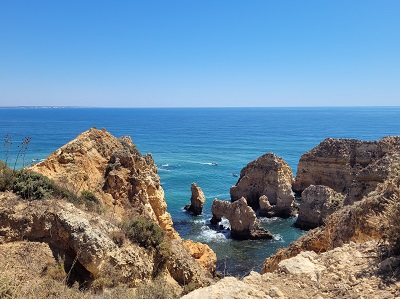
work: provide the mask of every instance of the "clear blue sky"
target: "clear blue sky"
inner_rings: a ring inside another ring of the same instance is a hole
[[[0,0],[0,106],[29,105],[67,105],[111,107],[286,106],[400,106],[400,0],[355,1],[349,0],[312,1],[226,0],[143,0],[139,1],[61,0]]]

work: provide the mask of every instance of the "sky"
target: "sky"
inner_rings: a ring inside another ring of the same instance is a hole
[[[326,0],[280,0],[143,0],[139,1],[65,0],[11,0],[0,0],[0,106],[78,106],[111,107],[283,107],[314,106],[400,106],[400,0]]]

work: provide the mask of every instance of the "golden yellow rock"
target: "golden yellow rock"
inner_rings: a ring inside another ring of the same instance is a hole
[[[150,154],[142,156],[132,142],[131,138],[126,136],[119,138],[112,136],[108,131],[93,128],[82,133],[76,138],[54,152],[45,160],[32,167],[33,171],[40,173],[51,178],[58,184],[78,194],[85,190],[93,192],[100,200],[102,204],[111,208],[118,219],[125,211],[143,216],[158,223],[172,239],[180,237],[174,229],[171,217],[167,210],[167,205],[164,198],[164,192],[161,186],[156,166]]]
[[[216,262],[217,258],[216,255],[211,248],[207,245],[199,242],[195,242],[189,239],[189,240],[184,241],[184,245],[188,250],[191,256],[193,256],[200,264],[200,265],[211,273],[214,273],[216,269]]]

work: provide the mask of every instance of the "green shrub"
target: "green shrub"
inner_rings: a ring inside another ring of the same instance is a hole
[[[132,242],[137,243],[142,247],[147,248],[151,248],[149,247],[155,248],[161,245],[165,238],[165,234],[163,230],[155,223],[141,217],[139,217],[131,221],[122,224],[122,228],[126,235]]]
[[[80,202],[85,204],[86,208],[90,211],[100,214],[104,212],[103,208],[100,202],[96,196],[91,192],[87,190],[85,190],[81,192],[81,197],[80,195],[79,200]]]
[[[0,192],[9,191],[13,189],[14,179],[14,171],[11,170],[4,162],[0,160]]]
[[[21,170],[16,172],[15,177],[15,181],[13,185],[13,191],[20,196],[25,199],[42,199],[50,197],[54,192],[54,183],[48,178],[40,174],[27,170]]]

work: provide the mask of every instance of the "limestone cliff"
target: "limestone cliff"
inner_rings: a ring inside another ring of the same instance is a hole
[[[108,131],[92,128],[52,153],[48,158],[32,167],[33,171],[40,173],[52,179],[58,184],[78,194],[84,190],[88,190],[94,193],[101,201],[105,205],[112,208],[117,217],[127,211],[134,214],[139,215],[157,222],[171,238],[180,238],[172,226],[172,220],[170,215],[167,211],[167,205],[164,198],[164,192],[161,186],[156,166],[150,154],[142,156],[132,142],[131,138],[126,136],[119,138],[112,136]]]
[[[85,190],[93,192],[108,209],[116,220],[130,219],[136,216],[141,216],[158,224],[167,234],[170,238],[181,240],[178,234],[174,229],[171,217],[167,210],[167,206],[155,163],[150,154],[141,155],[129,136],[118,138],[112,136],[108,131],[92,128],[77,137],[51,154],[48,158],[32,167],[33,171],[40,173],[54,180],[57,184],[78,194]],[[212,251],[208,246],[204,245],[208,250]],[[195,252],[193,247],[188,249]],[[206,266],[211,269],[210,265]]]
[[[221,220],[223,216],[228,219],[230,223],[231,235],[233,239],[272,239],[272,234],[266,230],[261,227],[255,213],[251,207],[247,205],[246,199],[242,197],[242,198],[232,203],[231,202],[215,199],[212,205],[212,210],[213,216],[211,220],[211,224],[218,224]]]
[[[72,204],[57,199],[32,201],[23,200],[12,194],[0,194],[0,244],[9,244],[22,241],[41,242],[49,245],[54,255],[62,254],[69,263],[72,271],[84,281],[91,282],[99,277],[111,277],[118,284],[122,283],[132,287],[145,280],[149,280],[158,275],[162,275],[172,278],[177,283],[183,285],[191,282],[198,286],[210,283],[211,275],[200,266],[185,248],[180,240],[172,240],[169,246],[169,255],[165,256],[156,248],[143,246],[142,244],[131,241],[120,228],[103,219],[99,216],[81,211]]]
[[[300,193],[311,185],[325,185],[340,193],[349,194],[346,203],[351,203],[362,198],[365,195],[374,190],[378,183],[382,182],[389,176],[388,167],[391,163],[390,154],[400,151],[400,137],[386,137],[378,141],[362,141],[351,139],[341,139],[327,138],[317,146],[303,155],[300,159],[295,181],[293,185],[293,190]]]
[[[263,272],[270,272],[274,271],[282,260],[292,257],[303,251],[308,251],[323,252],[335,248],[351,241],[358,242],[362,242],[370,240],[378,240],[382,238],[383,234],[381,230],[381,216],[385,211],[390,200],[400,198],[400,177],[398,174],[388,178],[384,183],[378,184],[376,190],[370,193],[363,199],[351,205],[347,205],[330,215],[326,220],[326,224],[311,231],[294,242],[287,248],[279,250],[276,254],[266,259],[263,268]],[[399,167],[398,163],[392,167]]]
[[[301,202],[298,214],[298,217],[295,223],[295,226],[304,229],[308,229],[315,228],[325,223],[325,219],[331,214],[343,206],[344,198],[345,196],[339,193],[328,187],[321,185],[316,186],[312,185],[305,189],[302,193]]]
[[[294,199],[291,188],[293,181],[293,175],[290,166],[281,158],[272,153],[268,153],[249,163],[241,171],[240,176],[235,186],[231,187],[230,192],[232,202],[238,200],[242,197],[246,198],[248,204],[256,210],[260,208],[260,197],[266,196],[272,209],[268,211],[271,216],[289,216],[292,211],[292,206]]]
[[[358,298],[400,298],[400,282],[388,282],[393,275],[393,271],[382,271],[383,266],[387,261],[380,262],[379,256],[376,250],[376,242],[367,242],[360,244],[352,243],[321,254],[317,254],[313,252],[303,252],[278,264],[276,272],[261,274],[254,272],[240,280],[234,277],[226,277],[211,286],[196,290],[182,297],[182,299],[269,299],[275,298],[288,299],[294,298],[305,299],[313,298],[317,299]]]

